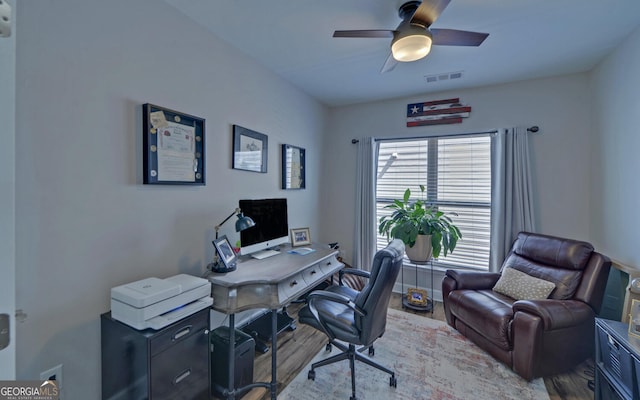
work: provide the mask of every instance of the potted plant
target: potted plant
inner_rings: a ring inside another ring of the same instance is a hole
[[[444,256],[453,251],[462,235],[459,229],[453,223],[450,217],[443,212],[432,206],[427,206],[423,200],[409,201],[411,194],[410,189],[406,189],[402,200],[396,200],[385,207],[393,210],[392,215],[380,217],[379,233],[391,238],[396,238],[401,240],[405,243],[407,256],[414,262],[426,262],[432,257],[438,258],[442,251]],[[420,188],[423,194],[425,187],[421,184]]]

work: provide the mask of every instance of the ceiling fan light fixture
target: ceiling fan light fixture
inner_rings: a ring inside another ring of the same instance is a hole
[[[409,62],[418,60],[428,55],[431,49],[432,39],[430,32],[422,27],[412,25],[410,28],[396,33],[392,42],[391,50],[394,59],[401,62]]]

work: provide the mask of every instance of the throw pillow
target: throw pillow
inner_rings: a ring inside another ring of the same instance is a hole
[[[555,284],[551,282],[531,276],[513,268],[504,268],[500,278],[493,288],[493,290],[517,300],[527,300],[546,299],[555,288]]]

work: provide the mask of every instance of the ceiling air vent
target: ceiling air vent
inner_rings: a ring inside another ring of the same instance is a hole
[[[455,71],[457,72],[452,72],[448,73],[432,75],[425,75],[424,78],[426,83],[434,83],[436,82],[450,80],[459,79],[463,77],[463,71]]]

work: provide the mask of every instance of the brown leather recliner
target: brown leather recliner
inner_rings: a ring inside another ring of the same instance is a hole
[[[447,323],[494,357],[507,365],[526,380],[566,372],[594,354],[594,319],[601,306],[611,263],[609,258],[596,252],[589,243],[532,233],[520,232],[503,264],[502,269],[509,267],[514,268],[531,276],[555,283],[555,287],[546,300],[517,300],[491,290],[502,275],[498,273],[454,270],[447,270],[442,283],[443,302]]]

